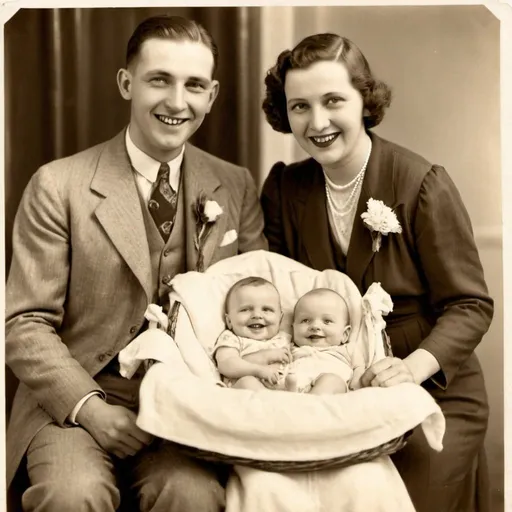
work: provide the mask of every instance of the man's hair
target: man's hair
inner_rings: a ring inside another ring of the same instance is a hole
[[[148,18],[143,21],[137,26],[129,40],[127,45],[126,58],[126,68],[130,65],[133,60],[138,54],[143,43],[150,39],[166,39],[176,41],[188,41],[202,43],[212,52],[214,63],[212,73],[212,77],[216,70],[218,59],[218,48],[212,36],[202,25],[195,21],[178,16],[163,15]]]
[[[260,286],[267,286],[269,285],[277,291],[277,289],[273,283],[263,278],[255,276],[249,276],[251,277],[244,278],[236,282],[229,290],[226,296],[224,307],[226,315],[228,312],[228,308],[230,299],[235,292],[241,288],[251,286],[257,287]]]

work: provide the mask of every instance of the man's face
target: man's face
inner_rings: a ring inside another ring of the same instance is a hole
[[[128,69],[121,69],[118,74],[118,83],[122,97],[131,101],[130,135],[136,146],[147,154],[159,161],[169,161],[179,154],[183,145],[197,130],[210,110],[218,92],[218,82],[212,79],[214,60],[210,49],[204,43],[188,41],[177,41],[153,38],[145,41],[142,45],[138,54],[129,65]]]

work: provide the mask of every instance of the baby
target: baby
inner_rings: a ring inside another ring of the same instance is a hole
[[[227,329],[221,333],[214,346],[213,353],[219,371],[224,378],[224,382],[230,387],[255,390],[267,388],[278,389],[284,388],[284,366],[291,361],[291,338],[289,334],[280,331],[280,326],[283,316],[279,293],[272,283],[260,277],[249,277],[236,282],[228,292],[225,303],[225,320]]]
[[[301,297],[295,306],[293,318],[293,341],[296,347],[292,349],[293,360],[286,378],[286,390],[307,393],[322,394],[345,393],[348,389],[348,384],[352,377],[353,371],[345,344],[347,343],[351,328],[349,324],[349,311],[346,301],[335,291],[325,288],[313,289]]]

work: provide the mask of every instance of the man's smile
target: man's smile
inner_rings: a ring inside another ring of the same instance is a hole
[[[186,119],[180,118],[176,118],[159,114],[155,114],[155,116],[158,120],[167,125],[173,126],[177,126],[182,124],[188,120]]]

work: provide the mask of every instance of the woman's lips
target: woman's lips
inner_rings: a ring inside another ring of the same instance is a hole
[[[339,134],[340,133],[334,133],[336,134],[331,134],[323,136],[313,136],[309,137],[309,138],[315,146],[319,147],[320,148],[324,148],[328,147],[333,144],[334,141],[338,138]]]

